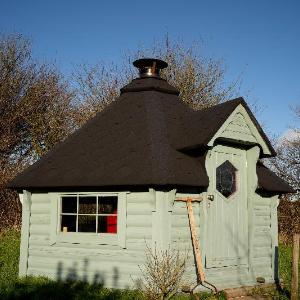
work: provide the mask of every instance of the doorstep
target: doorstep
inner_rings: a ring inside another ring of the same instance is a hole
[[[232,299],[239,300],[237,299],[244,300],[252,300],[269,299],[268,296],[260,295],[255,295],[255,294],[255,290],[259,289],[266,290],[272,290],[276,289],[276,284],[257,284],[259,285],[250,286],[246,286],[237,288],[225,289],[224,292],[225,294],[227,299],[234,300]],[[254,293],[254,295],[248,295]]]

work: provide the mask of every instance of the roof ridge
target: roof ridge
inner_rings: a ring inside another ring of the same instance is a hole
[[[197,111],[198,112],[204,112],[211,109],[215,109],[216,108],[225,105],[223,106],[230,104],[235,104],[236,106],[240,105],[238,104],[247,105],[245,99],[244,101],[243,97],[240,97],[232,99],[219,103],[218,103],[209,107],[204,108],[204,109]]]

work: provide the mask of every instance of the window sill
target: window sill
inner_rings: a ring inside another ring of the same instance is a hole
[[[112,234],[106,233],[102,234],[90,233],[73,233],[69,232],[67,233],[60,233],[57,235],[56,242],[61,243],[83,244],[105,245],[118,245],[118,235],[116,234]]]

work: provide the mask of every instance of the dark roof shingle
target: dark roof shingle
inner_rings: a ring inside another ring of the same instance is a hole
[[[295,191],[289,184],[279,177],[273,172],[260,162],[258,162],[256,170],[257,171],[258,181],[258,189],[265,190],[275,193],[295,193]]]
[[[104,187],[119,186],[133,186],[168,185],[202,187],[207,187],[209,182],[205,167],[199,159],[185,154],[183,150],[205,146],[236,107],[241,103],[249,110],[244,100],[240,98],[200,111],[194,111],[179,100],[177,90],[162,79],[149,78],[145,79],[135,79],[121,90],[121,96],[113,103],[48,153],[38,161],[16,177],[9,183],[9,187],[21,189],[40,188]]]

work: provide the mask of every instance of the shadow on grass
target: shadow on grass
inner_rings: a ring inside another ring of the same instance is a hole
[[[21,278],[10,285],[0,286],[0,299],[3,300],[23,299],[30,300],[56,300],[69,299],[67,300],[79,299],[112,300],[147,300],[147,297],[142,294],[142,292],[134,290],[123,290],[102,288],[104,287],[100,284],[90,284],[86,282],[78,281],[54,281],[44,277],[29,277],[25,278]],[[212,299],[224,300],[226,299],[224,293],[219,293],[219,295],[214,296],[208,293],[202,293],[197,296],[202,300],[207,299],[214,300]],[[171,299],[178,300],[193,300],[198,298],[184,294],[180,294]]]
[[[69,280],[65,281],[55,281],[42,277],[29,277],[25,278],[22,278],[10,285],[5,285],[0,287],[0,299],[6,300],[15,299],[37,300],[40,299],[53,299],[57,300],[64,299],[101,299],[105,300],[114,299],[137,299],[144,299],[140,293],[136,291],[127,291],[107,289],[103,288],[103,285],[99,284],[91,284],[81,281],[73,281]]]
[[[291,295],[290,291],[286,288],[279,288],[278,291],[279,295],[283,298],[281,299],[290,299]]]

